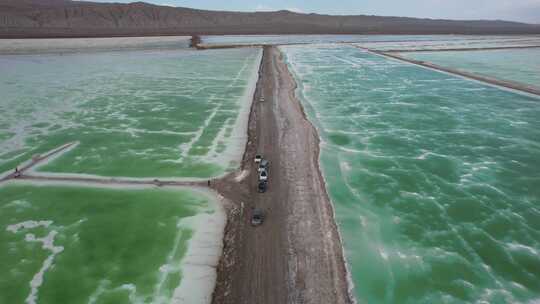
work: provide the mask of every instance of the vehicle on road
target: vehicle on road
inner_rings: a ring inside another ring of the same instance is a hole
[[[263,181],[267,181],[268,179],[268,174],[266,169],[259,171],[259,182]]]
[[[258,184],[258,191],[259,193],[263,193],[267,191],[267,182],[265,181],[260,181]]]
[[[260,163],[262,159],[262,156],[259,154],[257,154],[254,159],[255,163]]]
[[[256,209],[253,209],[251,217],[251,223],[253,226],[257,226],[261,225],[264,221],[265,215],[263,210],[258,208],[254,208]]]
[[[268,171],[269,165],[269,161],[265,159],[262,159],[259,164],[258,170],[259,172],[263,170],[264,170]]]
[[[265,100],[264,96],[261,96],[259,100],[261,101],[259,102],[264,102]]]

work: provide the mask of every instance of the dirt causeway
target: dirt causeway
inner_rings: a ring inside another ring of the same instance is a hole
[[[318,166],[319,150],[319,139],[315,129],[305,116],[301,105],[294,95],[296,84],[288,70],[280,51],[274,47],[265,47],[256,91],[250,116],[248,132],[249,137],[242,165],[242,171],[213,182],[212,186],[230,202],[223,254],[218,270],[218,279],[212,303],[256,303],[260,304],[295,303],[352,303],[348,288],[346,267],[344,261],[341,242],[333,216],[333,210]],[[270,161],[268,192],[257,193],[257,172],[253,158],[258,152]],[[253,227],[249,224],[250,212],[255,207],[266,210],[266,219],[262,226]],[[260,101],[261,95],[266,100]]]

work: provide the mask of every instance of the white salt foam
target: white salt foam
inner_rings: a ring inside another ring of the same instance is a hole
[[[42,243],[42,249],[51,251],[51,253],[43,263],[39,271],[35,274],[30,282],[31,290],[24,303],[33,304],[37,303],[39,287],[42,285],[45,272],[52,267],[55,256],[63,251],[65,247],[59,246],[54,246],[54,240],[58,232],[55,230],[51,230],[48,235],[42,238],[38,238],[33,234],[29,233],[25,235],[25,241],[30,242],[37,242]],[[22,229],[32,229],[40,227],[48,228],[53,222],[51,221],[28,221],[8,226],[6,230],[15,233]]]
[[[181,268],[184,275],[179,286],[174,290],[174,294],[170,303],[174,304],[187,303],[196,303],[207,304],[211,303],[211,299],[217,277],[216,268],[219,262],[222,250],[222,242],[226,219],[225,212],[221,204],[215,203],[216,208],[214,214],[202,213],[192,217],[182,219],[179,226],[193,228],[194,234],[189,243],[187,251],[181,263]]]

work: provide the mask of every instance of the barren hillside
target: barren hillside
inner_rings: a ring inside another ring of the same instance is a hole
[[[301,14],[288,11],[244,13],[236,12],[209,11],[153,5],[141,2],[126,4],[84,2],[64,0],[0,0],[0,37],[82,37],[105,36],[166,35],[203,34],[378,34],[540,34],[540,26],[506,21],[460,21],[357,15],[359,16],[336,16],[313,14]]]

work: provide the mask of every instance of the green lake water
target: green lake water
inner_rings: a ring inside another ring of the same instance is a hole
[[[147,50],[85,51],[60,54],[0,55],[0,113],[0,174],[33,157],[70,142],[78,142],[75,147],[37,168],[35,174],[74,174],[133,177],[203,178],[216,176],[237,168],[246,138],[245,131],[252,91],[256,80],[261,51],[257,49],[222,50],[203,52],[172,48]],[[208,302],[215,283],[215,266],[220,256],[225,216],[212,194],[193,190],[171,190],[129,187],[111,188],[24,182],[20,184],[10,183],[0,188],[0,303],[204,303]]]
[[[540,298],[540,100],[377,56],[346,46],[281,47],[299,86],[297,92],[321,137],[321,165],[334,206],[357,299],[361,303],[536,303]]]
[[[533,48],[529,49],[474,51],[465,51],[423,52],[401,53],[402,56],[416,60],[425,61],[430,62],[445,67],[464,71],[494,78],[516,82],[534,87],[540,89],[540,48]]]
[[[179,285],[184,276],[181,264],[196,227],[192,220],[202,216],[212,217],[217,206],[205,196],[185,190],[179,191],[150,189],[126,190],[51,186],[9,185],[0,188],[0,290],[0,303],[115,303],[171,303],[174,291]]]
[[[249,109],[249,95],[256,80],[261,51],[257,49],[237,49],[201,52],[181,50],[103,52],[88,52],[65,54],[17,55],[0,56],[0,89],[2,93],[0,107],[0,172],[9,170],[36,154],[42,153],[69,142],[78,141],[78,147],[38,170],[50,172],[137,177],[207,177],[219,175],[237,167],[246,137],[245,127]]]

